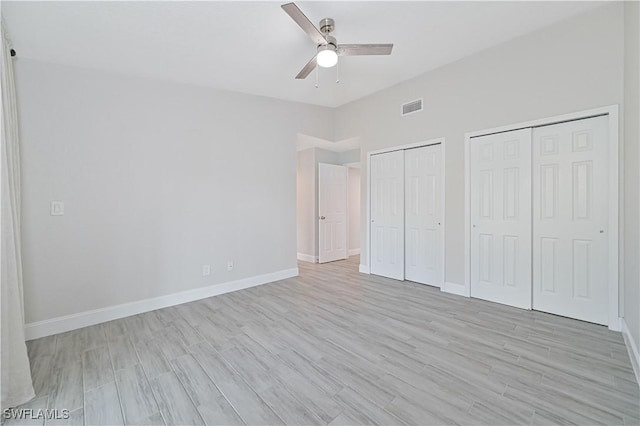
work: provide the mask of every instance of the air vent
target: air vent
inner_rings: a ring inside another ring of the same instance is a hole
[[[422,111],[423,107],[423,99],[421,98],[401,105],[401,115],[404,116],[418,112]]]

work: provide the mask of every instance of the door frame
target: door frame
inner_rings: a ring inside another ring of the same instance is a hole
[[[366,152],[367,175],[366,196],[366,222],[365,245],[367,248],[367,265],[359,264],[359,272],[369,274],[371,262],[371,156],[373,155],[422,147],[441,144],[441,195],[441,236],[441,274],[440,289],[444,292],[445,282],[446,237],[445,239],[446,229],[445,204],[446,204],[445,181],[445,170],[446,149],[445,138],[442,137],[414,143],[396,146],[378,150]]]
[[[451,292],[470,297],[470,270],[471,258],[470,254],[471,228],[470,195],[470,148],[471,138],[532,127],[537,127],[590,118],[597,116],[607,115],[609,120],[609,192],[608,247],[609,253],[608,278],[609,296],[608,307],[609,317],[608,326],[611,330],[620,331],[621,327],[619,308],[620,277],[619,272],[619,241],[624,237],[619,235],[619,202],[623,200],[623,195],[619,193],[622,168],[619,157],[619,106],[616,104],[607,106],[508,125],[465,133],[465,280],[463,285],[455,285]]]

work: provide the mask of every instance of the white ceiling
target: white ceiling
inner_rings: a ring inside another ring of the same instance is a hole
[[[334,107],[350,102],[481,50],[603,4],[599,2],[346,2],[329,1],[296,3],[315,25],[323,17],[333,17],[336,22],[335,35],[340,43],[395,43],[392,56],[340,58],[340,84],[335,84],[335,69],[319,69],[320,88],[316,90],[314,72],[305,80],[295,80],[294,76],[315,53],[315,45],[280,7],[286,0],[280,2],[154,2],[2,2],[2,13],[19,57],[121,72],[289,100]]]

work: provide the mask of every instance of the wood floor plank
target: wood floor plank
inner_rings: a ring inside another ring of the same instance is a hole
[[[37,397],[49,395],[55,383],[55,377],[52,376],[52,372],[54,360],[54,355],[46,355],[44,356],[39,356],[30,360],[31,362],[31,373],[34,390]]]
[[[108,339],[108,345],[113,368],[115,371],[138,364],[138,358],[131,342],[127,335],[119,335]]]
[[[187,354],[172,361],[175,372],[193,402],[197,406],[205,405],[216,402],[222,395],[215,384],[198,363],[191,354]]]
[[[219,353],[211,346],[207,344],[200,343],[189,348],[198,362],[242,419],[246,424],[283,424],[283,422],[259,396],[235,371]]]
[[[105,346],[89,350],[83,353],[82,363],[84,384],[84,390],[85,392],[91,389],[98,387],[115,380],[111,361],[108,348]]]
[[[216,400],[197,407],[198,410],[203,419],[208,426],[219,425],[245,425],[245,423],[226,399],[222,395],[216,399]]]
[[[328,394],[308,382],[305,377],[292,368],[287,365],[283,364],[276,369],[272,370],[272,374],[279,383],[284,386],[302,402],[310,410],[327,423],[337,416],[342,410],[341,406]]]
[[[199,334],[184,318],[178,318],[172,322],[173,326],[177,329],[183,342],[186,346],[190,346],[198,343],[203,341],[203,337],[199,335]]]
[[[115,381],[107,384],[97,387],[85,392],[84,396],[85,400],[84,405],[84,409],[85,423],[87,426],[92,425],[123,425],[124,423]]]
[[[135,342],[134,347],[138,355],[138,356],[148,378],[154,378],[160,375],[171,371],[170,365],[159,346],[162,344],[160,340],[154,338],[149,340]]]
[[[346,387],[337,394],[335,398],[340,404],[365,417],[368,424],[382,424],[386,425],[405,424],[402,420],[385,410],[384,406],[380,406],[369,400],[360,393],[348,387]]]
[[[83,407],[83,389],[82,366],[79,360],[74,360],[60,367],[56,367],[52,374],[54,378],[54,382],[49,401],[49,408],[61,410],[65,409],[72,411]]]
[[[161,375],[151,380],[151,386],[159,406],[161,413],[167,424],[178,425],[203,425],[204,421],[178,379],[172,371]]]
[[[233,368],[254,390],[259,391],[270,387],[272,383],[272,379],[267,370],[253,354],[248,350],[244,348],[232,347],[220,353]]]
[[[159,347],[168,361],[172,360],[187,353],[186,347],[181,334],[173,325],[169,325],[153,332],[155,337],[156,337]]]
[[[304,403],[300,402],[293,394],[282,385],[278,383],[274,383],[269,387],[259,392],[260,396],[285,423],[291,425],[320,425],[327,424],[322,419],[306,407]]]
[[[126,424],[135,424],[140,421],[150,418],[156,414],[159,414],[159,409],[147,379],[141,366],[137,365],[116,371],[116,381],[124,416],[124,420]]]

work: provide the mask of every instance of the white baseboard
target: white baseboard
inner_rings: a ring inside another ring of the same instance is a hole
[[[469,295],[466,288],[464,284],[461,284],[449,282],[444,282],[442,288],[441,286],[441,291],[448,293],[462,296],[469,297]]]
[[[292,268],[224,283],[222,283],[157,297],[68,315],[37,322],[26,324],[25,329],[26,340],[31,340],[80,328],[146,312],[240,290],[285,279],[298,276],[298,268]]]
[[[367,265],[360,264],[359,267],[359,272],[362,273],[366,274],[370,274],[369,266]]]
[[[608,328],[613,331],[621,332],[622,330],[622,325],[621,325],[623,318],[617,317],[619,318],[616,318],[608,324]]]
[[[355,248],[357,249],[350,249],[348,252],[348,256],[360,255],[360,248]]]
[[[624,318],[621,318],[621,329],[623,336],[629,355],[633,369],[635,373],[637,383],[640,387],[640,351],[638,345],[634,338],[631,334],[626,322]]]
[[[312,263],[317,263],[318,259],[317,257],[310,255],[301,253],[297,253],[297,258],[298,260]]]

